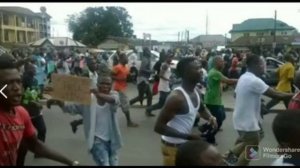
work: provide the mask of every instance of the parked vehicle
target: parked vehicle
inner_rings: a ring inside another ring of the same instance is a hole
[[[266,83],[267,84],[271,86],[273,86],[277,85],[278,81],[279,81],[278,74],[277,75],[276,71],[280,66],[284,64],[283,62],[279,60],[272,57],[267,57],[266,59],[266,63],[267,65],[266,70],[265,79],[264,79]]]
[[[277,85],[279,81],[278,74],[277,75],[276,71],[280,66],[284,64],[285,63],[275,58],[271,57],[267,57],[266,60],[267,67],[264,82],[265,80],[265,83],[271,86],[275,86]],[[292,86],[292,91],[296,90],[295,89],[295,86],[293,85],[292,84],[293,88]]]

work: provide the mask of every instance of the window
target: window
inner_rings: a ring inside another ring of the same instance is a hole
[[[288,32],[285,31],[281,32],[281,35],[287,35],[287,33]]]
[[[256,35],[259,36],[263,36],[265,34],[262,32],[257,32]]]
[[[30,28],[34,28],[33,18],[32,20],[32,18],[28,18],[27,21],[27,27]]]
[[[249,37],[249,33],[244,33],[244,37]]]
[[[275,69],[279,67],[280,66],[279,63],[273,60],[267,60],[266,64],[267,62],[267,68],[270,69]]]
[[[271,31],[270,34],[272,36],[274,36],[274,31]]]
[[[20,33],[18,30],[17,35],[17,42],[21,42]]]
[[[16,19],[16,25],[17,27],[21,27],[21,20],[18,16],[14,19]]]
[[[9,25],[9,16],[7,14],[3,14],[3,24],[5,25]]]
[[[8,30],[5,30],[4,33],[4,39],[6,42],[9,41],[9,34]]]

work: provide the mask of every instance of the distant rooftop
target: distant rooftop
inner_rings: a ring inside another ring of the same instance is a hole
[[[217,35],[201,35],[197,36],[189,41],[193,42],[202,42],[217,41],[225,41],[225,36],[220,34],[215,34]]]
[[[47,41],[49,41],[53,46],[58,47],[86,47],[85,45],[68,37],[52,37],[48,38],[43,38],[34,42],[28,44],[31,46],[36,46],[34,47],[43,46],[41,45]]]
[[[239,24],[233,24],[232,30],[230,30],[230,33],[235,32],[255,31],[272,30],[274,29],[274,25],[275,19],[271,18],[255,18],[251,19],[248,19],[243,22]],[[279,20],[276,20],[276,30],[291,30],[295,29],[295,28]]]
[[[26,15],[33,16],[37,16],[42,17],[42,13],[40,12],[36,13],[27,8],[20,7],[14,6],[7,6],[3,7],[3,6],[1,7],[0,5],[0,11],[3,11],[15,13]],[[45,13],[46,17],[51,18],[51,16],[49,14]]]

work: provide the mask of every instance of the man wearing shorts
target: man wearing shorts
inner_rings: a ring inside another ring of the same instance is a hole
[[[128,61],[128,60],[127,56],[123,53],[122,52],[119,56],[119,64],[115,65],[113,68],[113,73],[112,71],[114,81],[114,85],[113,86],[114,90],[118,92],[121,106],[121,108],[126,117],[127,121],[127,126],[130,127],[137,127],[138,125],[131,120],[130,116],[129,107],[129,103],[128,98],[125,92],[127,87],[127,77],[129,74],[129,69],[127,65]]]

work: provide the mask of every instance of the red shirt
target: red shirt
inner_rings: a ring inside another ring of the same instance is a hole
[[[117,64],[119,65],[117,65],[113,67],[113,72],[117,75],[114,75],[118,78],[127,78],[127,77],[129,74],[129,67],[128,69],[127,65]],[[115,81],[114,84],[114,90],[119,91],[125,91],[127,87],[127,81],[125,80],[123,81]]]
[[[291,100],[289,104],[288,109],[294,110],[299,109],[300,109],[300,92],[298,92]]]
[[[35,135],[35,129],[31,122],[30,117],[27,111],[21,106],[18,106],[14,108],[15,114],[9,114],[4,112],[0,110],[0,166],[14,166],[16,165],[17,155],[17,151],[21,142],[22,138],[26,138],[31,137]]]

